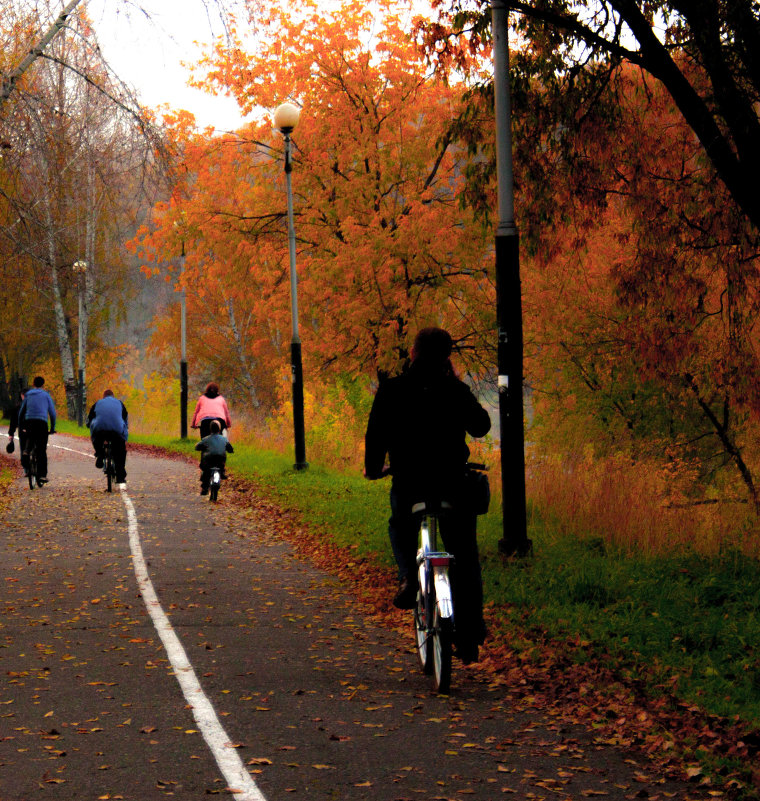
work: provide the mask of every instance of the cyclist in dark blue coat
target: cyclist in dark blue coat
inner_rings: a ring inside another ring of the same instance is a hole
[[[36,376],[33,381],[33,386],[26,393],[19,412],[19,420],[26,434],[26,450],[21,456],[23,467],[27,471],[29,466],[28,451],[34,444],[37,454],[37,461],[38,483],[42,484],[47,482],[48,462],[46,449],[49,434],[55,434],[56,412],[54,403],[47,391],[43,389],[45,381],[42,376]],[[48,431],[48,418],[50,422],[50,428]]]
[[[470,452],[465,441],[467,434],[479,438],[489,432],[491,423],[488,413],[479,403],[467,385],[456,377],[450,359],[452,340],[447,332],[439,328],[427,328],[419,332],[413,346],[411,364],[405,372],[380,384],[371,409],[365,440],[365,475],[372,480],[385,475],[385,460],[387,455],[392,476],[389,534],[393,552],[399,568],[399,587],[393,602],[398,608],[413,609],[417,591],[416,551],[417,547],[417,526],[411,510],[414,503],[430,499],[451,502],[455,508],[441,518],[441,532],[445,546],[456,557],[452,577],[457,615],[457,653],[464,662],[474,661],[485,636],[482,614],[482,584],[476,536],[476,515],[461,501],[464,470]]]
[[[111,454],[113,459],[115,471],[115,479],[117,483],[124,483],[126,479],[126,444],[128,437],[128,413],[123,403],[114,397],[114,393],[108,388],[104,393],[103,397],[92,406],[89,412],[86,424],[90,429],[91,435],[91,441],[95,452],[97,469],[102,468],[104,463],[103,443],[107,440],[111,443]]]

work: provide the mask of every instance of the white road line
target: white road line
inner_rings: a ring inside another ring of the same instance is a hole
[[[151,582],[141,547],[136,512],[123,484],[119,485],[127,512],[130,546],[138,585],[151,618],[165,649],[186,700],[192,711],[197,725],[213,755],[221,772],[228,784],[229,791],[237,801],[267,801],[250,775],[219,721],[212,705],[204,693],[183,647],[161,606]]]
[[[63,446],[53,444],[48,441],[48,447],[50,447],[74,453],[94,459],[95,457],[93,454],[87,453],[71,448]]]

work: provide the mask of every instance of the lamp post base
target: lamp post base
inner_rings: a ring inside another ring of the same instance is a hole
[[[309,468],[305,456],[305,435],[303,381],[301,342],[294,340],[291,344],[291,356],[293,391],[293,411],[295,459],[294,469],[299,471]]]
[[[186,439],[188,434],[187,413],[188,391],[188,372],[187,361],[182,360],[180,363],[180,410],[181,438]]]

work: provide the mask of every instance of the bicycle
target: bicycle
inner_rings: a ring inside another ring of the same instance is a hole
[[[112,487],[116,474],[115,464],[113,458],[111,450],[111,442],[108,440],[104,440],[103,445],[103,471],[106,476],[107,482],[107,492],[112,492]]]
[[[449,573],[449,568],[455,559],[452,554],[437,549],[437,537],[440,512],[452,507],[444,501],[436,505],[428,501],[415,504],[412,508],[412,513],[420,516],[419,537],[419,547],[417,555],[418,576],[419,580],[416,604],[414,608],[414,626],[418,658],[423,672],[433,677],[435,691],[445,695],[450,689],[452,656],[455,629],[454,620],[454,606]]]
[[[34,489],[35,485],[41,487],[42,483],[39,482],[38,473],[38,464],[36,443],[32,442],[28,447],[26,455],[27,459],[27,474],[30,490]]]
[[[212,466],[210,469],[210,475],[209,490],[210,502],[216,502],[221,484],[222,474],[222,468],[218,466]]]

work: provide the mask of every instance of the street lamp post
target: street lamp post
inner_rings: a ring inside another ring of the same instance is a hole
[[[86,261],[78,260],[71,266],[77,277],[78,289],[78,375],[77,398],[77,424],[81,427],[84,421],[83,413],[84,407],[85,377],[85,343],[83,334],[84,312],[84,292],[86,281],[86,275],[87,265]]]
[[[186,349],[186,291],[183,284],[180,297],[181,339],[180,382],[180,416],[181,438],[186,440],[188,433],[187,411],[188,397],[188,373]],[[184,277],[185,261],[185,245],[182,239],[181,262],[181,276]]]
[[[283,103],[274,111],[274,123],[283,136],[285,149],[285,159],[284,170],[286,178],[289,254],[290,262],[291,315],[292,321],[291,358],[294,436],[295,442],[295,460],[294,469],[299,470],[308,468],[305,453],[304,405],[301,343],[299,334],[298,317],[296,259],[296,247],[291,178],[292,167],[291,152],[291,134],[298,122],[300,112],[299,108],[289,103]]]
[[[491,0],[494,62],[494,84],[499,222],[495,238],[495,263],[497,299],[499,412],[501,435],[502,505],[503,533],[498,545],[500,552],[506,555],[527,556],[533,546],[527,535],[524,440],[523,389],[523,343],[518,231],[514,219],[514,206],[508,32],[508,10],[505,0]]]

